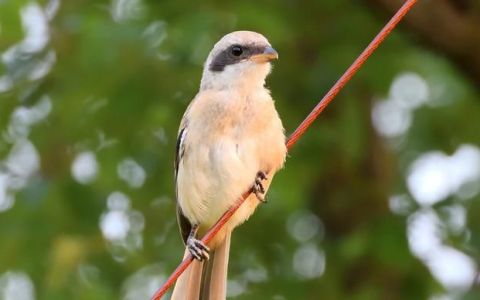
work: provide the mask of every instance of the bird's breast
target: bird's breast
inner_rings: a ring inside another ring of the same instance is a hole
[[[190,109],[191,118],[189,124],[188,135],[185,140],[186,145],[185,156],[180,166],[177,180],[180,204],[184,213],[191,222],[211,225],[251,187],[258,171],[275,171],[282,165],[285,156],[283,128],[270,98],[262,98],[257,95],[250,95],[242,98],[231,94],[222,97],[199,99]],[[210,100],[204,106],[200,100]]]

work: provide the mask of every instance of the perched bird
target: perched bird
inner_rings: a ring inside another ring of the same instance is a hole
[[[176,150],[175,169],[175,176],[177,203],[177,218],[183,240],[186,246],[185,256],[191,253],[195,259],[191,265],[178,280],[173,292],[172,299],[178,300],[209,299],[226,299],[226,280],[231,231],[249,217],[260,202],[264,201],[264,195],[275,172],[282,168],[286,155],[285,136],[282,124],[269,91],[265,86],[265,80],[271,69],[271,61],[277,59],[278,55],[264,36],[258,33],[247,31],[237,31],[226,35],[216,43],[205,63],[199,91],[186,110],[180,125]],[[241,196],[245,192],[249,190],[253,192],[211,242],[208,248],[199,240],[206,232]]]

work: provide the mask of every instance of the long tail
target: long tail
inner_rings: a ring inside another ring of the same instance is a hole
[[[230,232],[225,235],[225,239],[210,253],[210,259],[205,262],[194,260],[190,266],[179,278],[174,288],[171,300],[226,300],[226,286],[231,233]],[[188,255],[188,250],[186,250],[184,258]]]

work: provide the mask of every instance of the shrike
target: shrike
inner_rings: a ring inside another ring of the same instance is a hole
[[[264,195],[275,172],[282,167],[286,156],[285,136],[282,124],[269,91],[265,86],[265,80],[271,69],[271,61],[278,58],[278,54],[263,35],[248,31],[237,31],[226,35],[214,46],[205,63],[199,91],[186,110],[180,125],[176,150],[175,169],[175,176],[177,203],[177,218],[183,240],[186,245],[185,257],[190,252],[195,258],[193,263],[178,280],[173,292],[172,299],[179,300],[210,299],[226,299],[226,280],[231,233],[234,228],[249,218],[259,203],[264,201]],[[253,192],[211,242],[208,248],[199,239],[241,196],[245,192],[249,190]]]

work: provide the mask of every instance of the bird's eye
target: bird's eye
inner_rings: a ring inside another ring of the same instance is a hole
[[[233,46],[231,50],[231,52],[234,56],[238,56],[242,55],[243,51],[242,47],[240,46]]]

